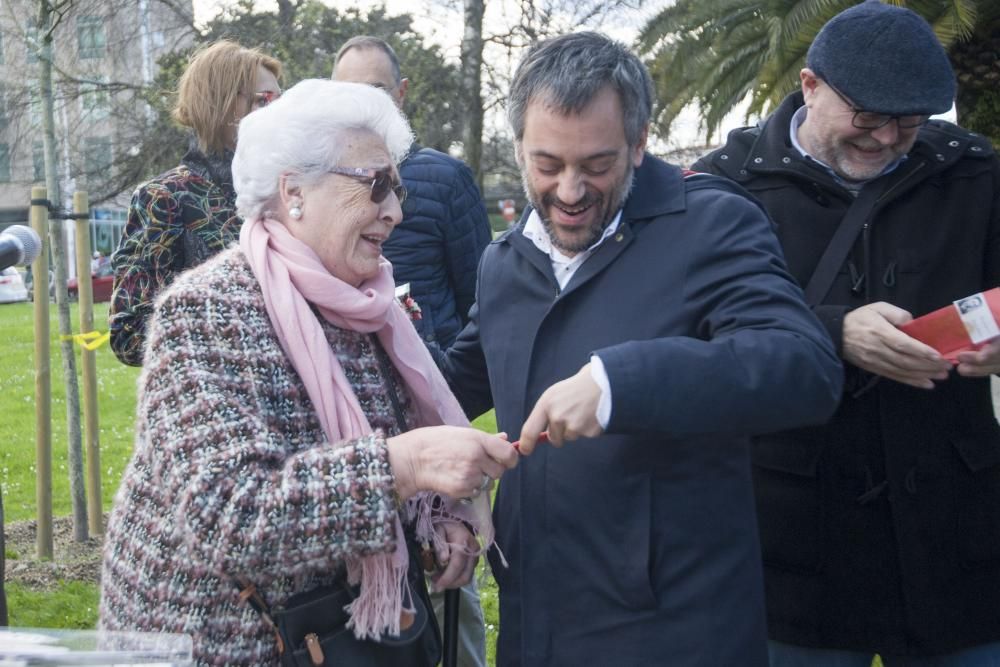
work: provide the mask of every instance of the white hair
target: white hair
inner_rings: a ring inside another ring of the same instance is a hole
[[[338,166],[345,131],[370,130],[384,141],[391,157],[397,164],[404,158],[413,140],[409,125],[390,97],[383,91],[365,84],[332,81],[327,79],[309,79],[298,83],[269,105],[249,114],[240,121],[236,150],[232,165],[233,184],[237,195],[237,213],[246,220],[261,216],[268,205],[277,198],[280,176],[285,175],[296,185],[310,184],[322,178],[331,167]]]

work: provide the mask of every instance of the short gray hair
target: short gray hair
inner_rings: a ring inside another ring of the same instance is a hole
[[[393,161],[398,164],[405,156],[413,140],[409,125],[386,92],[368,85],[311,78],[298,83],[265,108],[252,112],[241,120],[232,170],[238,215],[248,220],[262,215],[266,206],[275,202],[281,176],[286,175],[299,185],[313,183],[325,176],[330,167],[338,166],[345,131],[370,130],[384,141]]]
[[[400,64],[397,55],[390,45],[382,39],[373,36],[363,35],[350,38],[338,51],[335,57],[334,64],[334,69],[344,53],[352,49],[358,49],[362,50],[373,49],[380,51],[389,58],[395,83],[398,87],[402,79]]]
[[[507,112],[516,142],[523,138],[526,109],[534,98],[543,98],[546,104],[566,115],[580,112],[608,85],[618,94],[623,111],[625,136],[630,146],[637,146],[650,119],[653,99],[653,84],[648,71],[639,59],[624,45],[597,32],[579,32],[548,39],[534,45],[519,63],[510,90]]]

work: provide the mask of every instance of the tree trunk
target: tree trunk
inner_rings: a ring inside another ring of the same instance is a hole
[[[8,614],[6,598],[4,586],[5,576],[5,527],[2,497],[2,488],[0,488],[0,626],[8,626]]]
[[[73,334],[67,288],[67,256],[65,234],[65,221],[57,217],[50,217],[50,241],[55,274],[55,290],[66,401],[68,467],[75,541],[88,540],[88,527],[85,484],[84,480],[80,415],[80,401],[73,339],[67,337]],[[39,79],[42,114],[44,162],[48,197],[54,208],[63,210],[57,170],[52,74],[53,50],[52,43],[53,21],[50,0],[40,0],[38,33],[41,37],[39,59]]]
[[[485,8],[485,0],[464,0],[464,33],[461,46],[461,61],[463,104],[467,118],[464,133],[464,158],[472,172],[481,191],[483,187],[482,176],[482,150],[483,110],[481,82],[483,43],[483,19]]]
[[[297,4],[290,0],[277,0],[279,23],[283,28],[287,28],[292,25],[298,8]]]

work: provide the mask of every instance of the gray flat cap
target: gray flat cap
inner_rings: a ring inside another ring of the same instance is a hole
[[[911,10],[884,4],[876,0],[868,0],[838,14],[825,24],[813,42],[807,54],[806,64],[814,73],[852,101],[859,109],[896,115],[910,115],[944,113],[951,108],[956,92],[955,76],[945,51],[927,22]]]

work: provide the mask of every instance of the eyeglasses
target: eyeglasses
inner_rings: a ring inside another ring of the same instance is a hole
[[[260,109],[266,107],[277,99],[281,97],[281,91],[261,91],[252,93],[252,105],[254,109]]]
[[[873,130],[883,127],[895,119],[899,129],[911,129],[920,127],[928,122],[930,115],[893,115],[857,109],[847,98],[831,85],[827,83],[830,88],[847,106],[853,113],[852,124],[856,129]]]
[[[400,204],[406,200],[406,190],[402,184],[394,183],[390,170],[386,168],[332,167],[328,172],[353,178],[366,183],[370,183],[370,198],[373,203],[380,203],[385,200],[390,191],[394,192]]]

